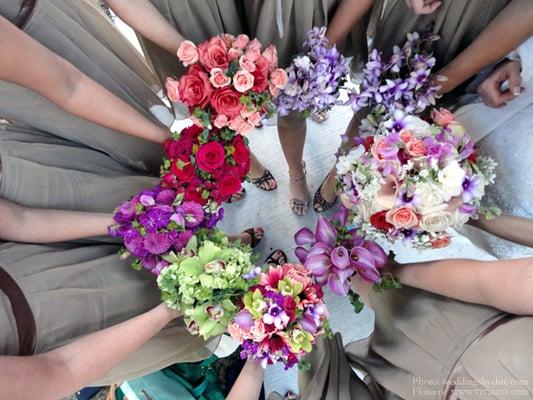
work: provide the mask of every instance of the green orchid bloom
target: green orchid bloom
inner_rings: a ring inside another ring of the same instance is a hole
[[[293,329],[289,336],[288,341],[290,346],[292,350],[296,353],[300,352],[301,349],[308,353],[311,352],[312,348],[313,335],[309,333],[302,329]]]
[[[246,308],[252,315],[255,319],[259,319],[262,315],[264,310],[266,309],[267,305],[264,298],[258,288],[252,293],[246,293],[243,298],[243,302]]]
[[[278,289],[281,294],[285,296],[297,297],[302,291],[303,289],[303,284],[298,282],[294,282],[287,278],[284,278],[284,279],[278,282]]]

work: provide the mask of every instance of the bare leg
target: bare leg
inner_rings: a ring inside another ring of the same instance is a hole
[[[244,244],[247,245],[251,245],[253,241],[252,235],[250,234],[248,229],[244,231],[237,235],[228,235],[228,239],[233,242],[239,240]],[[253,234],[255,237],[256,241],[261,241],[264,236],[264,232],[262,228],[258,227],[253,227]]]
[[[300,123],[296,126],[290,126],[290,124],[278,124],[278,133],[280,142],[288,165],[289,175],[289,191],[292,199],[291,206],[296,215],[306,215],[308,212],[309,194],[306,181],[306,175],[303,160],[303,153],[306,136],[306,122]]]

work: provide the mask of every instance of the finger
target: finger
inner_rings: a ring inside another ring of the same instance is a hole
[[[441,1],[433,1],[432,3],[425,5],[424,6],[420,13],[421,14],[430,14],[434,12],[442,3]]]
[[[509,85],[510,91],[515,97],[519,95],[520,95],[521,91],[522,83],[522,78],[520,74],[510,74],[509,79]]]

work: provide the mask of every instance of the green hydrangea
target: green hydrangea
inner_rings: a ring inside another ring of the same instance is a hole
[[[230,321],[238,310],[235,303],[257,280],[245,280],[243,276],[251,271],[254,261],[251,249],[247,246],[242,246],[238,243],[230,243],[226,236],[218,233],[198,245],[196,238],[192,240],[182,254],[171,254],[165,259],[172,264],[164,269],[159,276],[157,281],[162,294],[162,300],[171,308],[181,310],[188,328],[191,333],[200,335],[205,339],[221,334],[225,331]]]

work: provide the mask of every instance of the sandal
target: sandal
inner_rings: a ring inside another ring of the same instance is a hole
[[[323,181],[317,190],[314,195],[313,204],[313,208],[316,212],[321,213],[326,211],[331,208],[336,204],[337,200],[337,196],[335,196],[334,200],[331,202],[328,201],[322,196],[321,191],[324,184],[330,175],[328,174]]]
[[[280,265],[280,266],[285,264],[289,261],[286,255],[282,250],[279,249],[274,251],[265,259],[265,264],[270,265]]]
[[[256,227],[251,227],[241,232],[241,236],[243,234],[247,234],[250,236],[251,240],[250,247],[254,248],[260,243],[264,236],[264,231],[262,228]],[[260,232],[261,233],[256,233],[256,230]]]
[[[329,117],[329,111],[327,110],[323,110],[317,112],[312,115],[312,119],[317,123],[321,123],[328,119]]]
[[[308,210],[309,206],[309,200],[303,200],[295,198],[289,190],[289,200],[290,206],[292,210],[296,215],[301,216],[307,215]],[[303,166],[303,170],[304,172],[302,177],[297,179],[292,178],[289,173],[289,180],[296,183],[302,181],[306,179],[306,166],[304,161]],[[298,213],[297,210],[299,208],[303,209],[301,213]]]
[[[242,188],[238,192],[234,193],[226,203],[230,204],[235,203],[243,199],[246,193],[246,191],[244,187],[243,188]]]
[[[265,170],[262,176],[258,178],[251,178],[251,183],[260,189],[264,191],[272,191],[276,189],[277,189],[277,182],[271,173],[268,169],[265,169]],[[265,186],[269,181],[273,181],[274,182],[274,186],[273,187]]]

